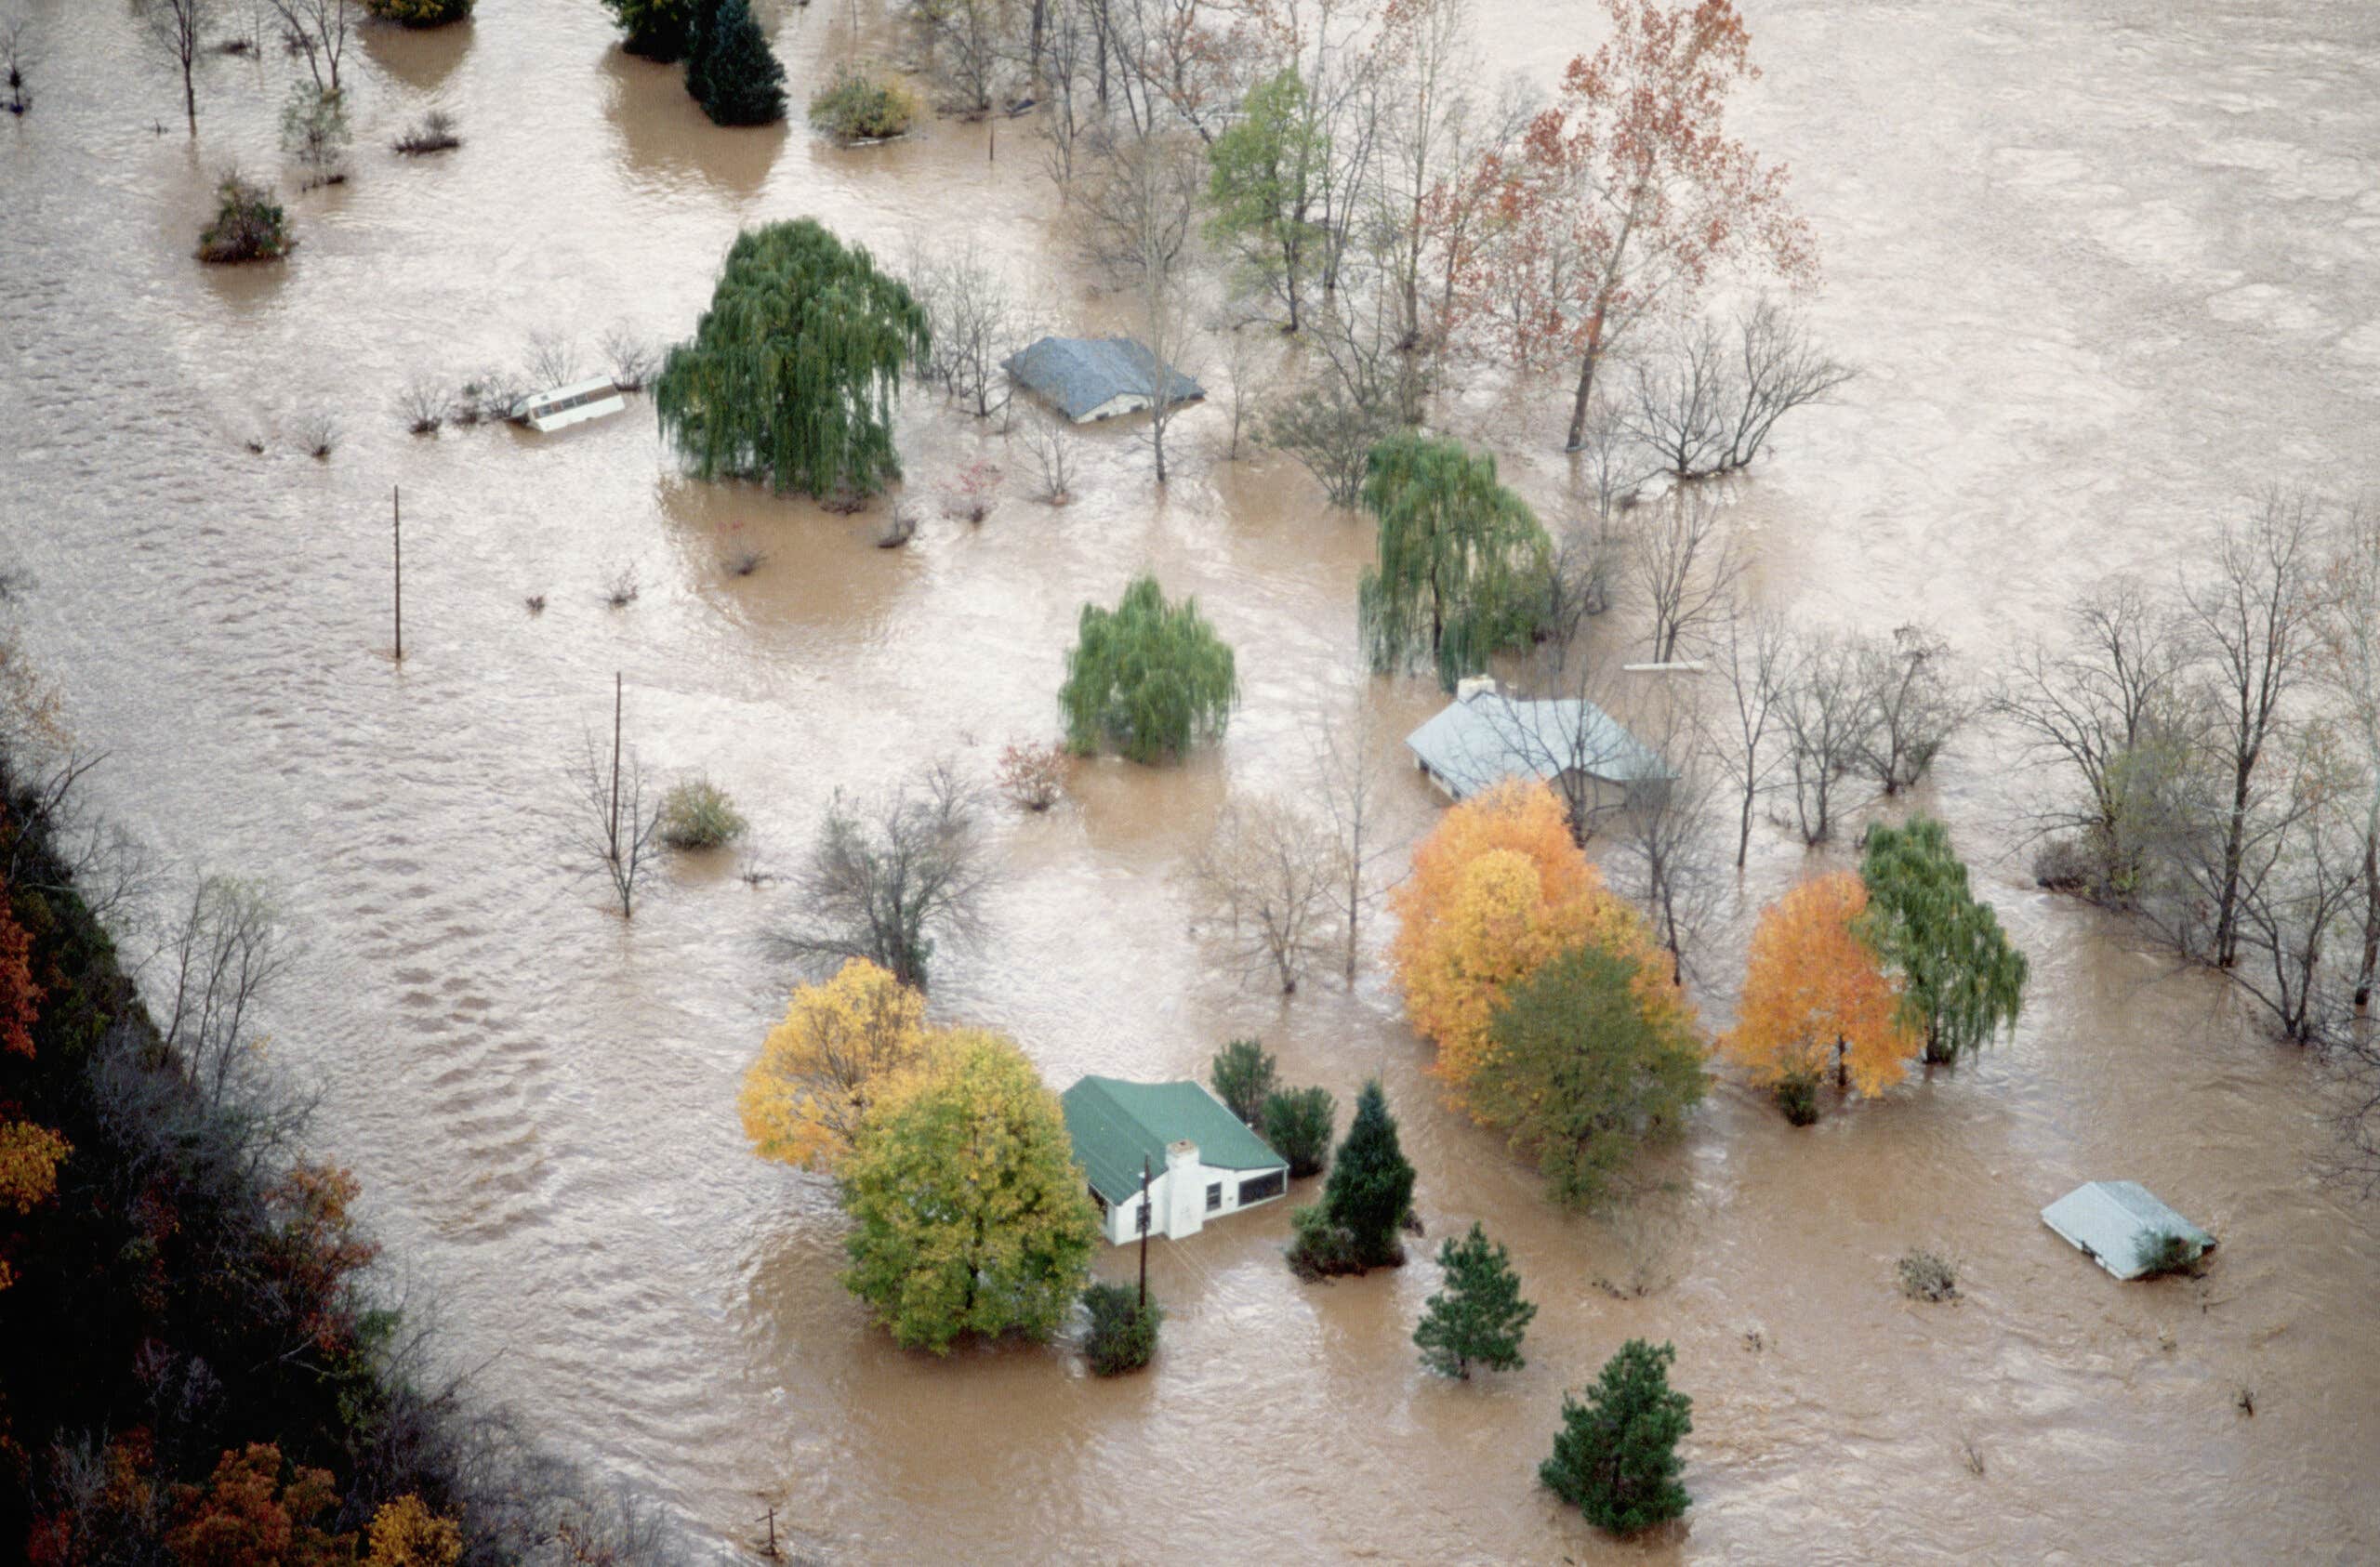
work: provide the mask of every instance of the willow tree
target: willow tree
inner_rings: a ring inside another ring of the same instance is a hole
[[[1070,748],[1090,755],[1104,743],[1112,744],[1132,761],[1150,763],[1222,733],[1238,696],[1234,654],[1197,610],[1194,598],[1169,604],[1154,576],[1144,575],[1130,584],[1115,611],[1086,603],[1081,612],[1078,646],[1067,655],[1067,678],[1059,693]]]
[[[1369,454],[1361,499],[1378,521],[1378,565],[1359,584],[1359,615],[1373,668],[1390,673],[1426,659],[1434,663],[1441,686],[1451,691],[1461,677],[1483,670],[1494,653],[1529,642],[1542,616],[1553,552],[1547,535],[1526,503],[1498,481],[1493,456],[1470,452],[1458,441],[1404,432],[1377,443]]]
[[[1869,833],[1859,872],[1870,899],[1861,932],[1902,981],[1901,1010],[1906,1023],[1924,1030],[1927,1063],[1953,1063],[1964,1051],[1983,1046],[2003,1026],[2013,1029],[2021,1008],[2029,968],[2025,955],[2007,940],[1992,909],[1970,894],[1966,868],[1953,850],[1942,823],[1919,815],[1901,827],[1879,824]]]
[[[691,340],[672,347],[652,391],[662,431],[696,476],[764,479],[778,492],[799,491],[819,498],[872,494],[901,471],[890,425],[902,373],[931,346],[927,314],[903,283],[879,270],[865,247],[845,245],[816,221],[803,217],[743,231],[731,247],[712,300]]]

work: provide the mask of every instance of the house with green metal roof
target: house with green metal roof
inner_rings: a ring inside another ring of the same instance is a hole
[[[1197,1082],[1139,1083],[1088,1075],[1061,1095],[1066,1126],[1108,1241],[1126,1244],[1141,1235],[1144,1174],[1148,1232],[1174,1240],[1195,1234],[1211,1218],[1279,1198],[1287,1192],[1288,1163]]]

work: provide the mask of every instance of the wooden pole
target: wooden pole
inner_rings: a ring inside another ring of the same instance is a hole
[[[1144,1156],[1144,1172],[1138,1218],[1140,1236],[1139,1280],[1139,1309],[1144,1310],[1146,1307],[1146,1280],[1148,1242],[1151,1221],[1148,1197],[1151,1176],[1149,1160]]]
[[[401,496],[398,487],[392,486],[393,599],[394,613],[394,657],[400,663],[404,655],[403,637],[402,604],[402,542]]]
[[[996,109],[987,119],[989,133],[987,144],[987,163],[996,163],[997,146],[997,123],[998,112]]]
[[[612,757],[608,837],[610,854],[615,867],[620,862],[618,810],[623,697],[622,675],[615,670],[615,746]]]

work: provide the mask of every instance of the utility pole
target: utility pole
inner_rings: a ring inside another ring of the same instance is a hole
[[[1146,1283],[1148,1243],[1151,1220],[1148,1198],[1151,1177],[1149,1160],[1144,1156],[1140,1206],[1138,1212],[1138,1226],[1140,1236],[1139,1279],[1139,1310],[1146,1310]]]
[[[398,487],[392,485],[392,524],[394,609],[394,657],[400,663],[404,655],[403,638],[402,605],[402,542],[401,496]]]

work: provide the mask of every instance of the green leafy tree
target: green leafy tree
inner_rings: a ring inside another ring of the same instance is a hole
[[[1678,1007],[1644,1005],[1641,966],[1591,943],[1561,953],[1508,991],[1490,1028],[1494,1047],[1473,1082],[1470,1101],[1480,1119],[1507,1130],[1516,1150],[1537,1160],[1553,1200],[1567,1207],[1593,1206],[1609,1196],[1614,1180],[1645,1143],[1677,1130],[1706,1087],[1702,1048]]]
[[[1069,746],[1078,754],[1091,755],[1105,741],[1135,762],[1150,763],[1223,732],[1238,693],[1233,652],[1198,612],[1194,598],[1169,604],[1153,575],[1132,581],[1114,612],[1088,603],[1081,612],[1078,645],[1067,654],[1067,678],[1059,694]]]
[[[661,63],[673,63],[687,58],[697,16],[697,0],[602,0],[626,35],[621,46],[628,53]]]
[[[1608,1361],[1583,1402],[1565,1395],[1563,1429],[1539,1471],[1541,1481],[1601,1529],[1628,1534],[1683,1515],[1691,1500],[1677,1480],[1683,1467],[1675,1446],[1691,1430],[1691,1398],[1670,1389],[1666,1368],[1675,1361],[1673,1346],[1631,1339]]]
[[[1304,84],[1292,67],[1254,86],[1246,96],[1239,115],[1210,147],[1209,238],[1235,248],[1249,281],[1278,297],[1287,310],[1287,330],[1300,330],[1305,281],[1325,245],[1328,230],[1312,216],[1319,204],[1329,160],[1329,140],[1314,116]]]
[[[1399,1265],[1405,1258],[1397,1233],[1410,1211],[1416,1172],[1402,1153],[1396,1123],[1388,1111],[1382,1088],[1376,1079],[1368,1081],[1359,1095],[1350,1129],[1333,1162],[1321,1204],[1329,1221],[1348,1232],[1355,1258],[1365,1267]]]
[[[376,18],[411,28],[433,28],[467,20],[472,14],[474,0],[364,0],[365,8]]]
[[[1094,1282],[1081,1297],[1089,1316],[1089,1330],[1085,1339],[1085,1356],[1095,1376],[1116,1376],[1145,1366],[1154,1355],[1164,1311],[1154,1300],[1143,1303],[1136,1290],[1117,1284]]]
[[[1901,828],[1880,823],[1870,830],[1859,871],[1870,899],[1862,933],[1903,981],[1902,1015],[1924,1032],[1926,1062],[1946,1064],[1984,1045],[2003,1026],[2012,1031],[2020,1012],[2029,972],[2028,959],[2006,938],[1992,909],[1971,896],[1966,868],[1952,849],[1947,830],[1938,820],[1918,815]]]
[[[1413,1337],[1423,1364],[1437,1374],[1468,1379],[1474,1361],[1488,1370],[1516,1370],[1525,1364],[1520,1350],[1526,1329],[1538,1309],[1520,1297],[1520,1283],[1502,1244],[1489,1242],[1476,1220],[1463,1239],[1443,1241],[1437,1259],[1445,1274],[1446,1289],[1430,1297]]]
[[[1290,1176],[1299,1179],[1321,1172],[1328,1163],[1335,1116],[1335,1099],[1325,1087],[1314,1086],[1301,1089],[1273,1091],[1263,1100],[1262,1132],[1267,1143],[1289,1162]]]
[[[1016,1045],[997,1034],[957,1029],[944,1040],[933,1065],[882,1088],[859,1125],[851,1152],[839,1167],[843,1206],[853,1226],[845,1244],[853,1263],[842,1282],[872,1308],[898,1343],[945,1353],[961,1334],[1048,1336],[1063,1323],[1083,1284],[1099,1229],[1057,1100]]]
[[[1276,1084],[1276,1060],[1263,1049],[1258,1040],[1238,1039],[1229,1042],[1211,1060],[1210,1080],[1217,1097],[1243,1122],[1254,1127],[1262,1122],[1264,1105]]]
[[[784,71],[745,0],[707,0],[690,37],[686,86],[715,125],[736,126],[774,124],[785,117]]]
[[[765,478],[777,492],[800,491],[819,498],[871,494],[901,472],[890,423],[903,371],[926,352],[931,337],[926,313],[903,283],[879,270],[865,247],[846,246],[816,221],[803,217],[743,231],[731,247],[710,304],[691,340],[672,347],[652,390],[661,429],[697,476]]]
[[[1442,687],[1451,691],[1461,677],[1485,669],[1491,654],[1528,643],[1540,624],[1547,599],[1552,554],[1548,537],[1526,503],[1498,481],[1493,456],[1470,452],[1457,440],[1400,432],[1371,448],[1360,498],[1378,523],[1378,565],[1365,573],[1359,585],[1359,615],[1373,668],[1389,673],[1425,660],[1433,663]]]

